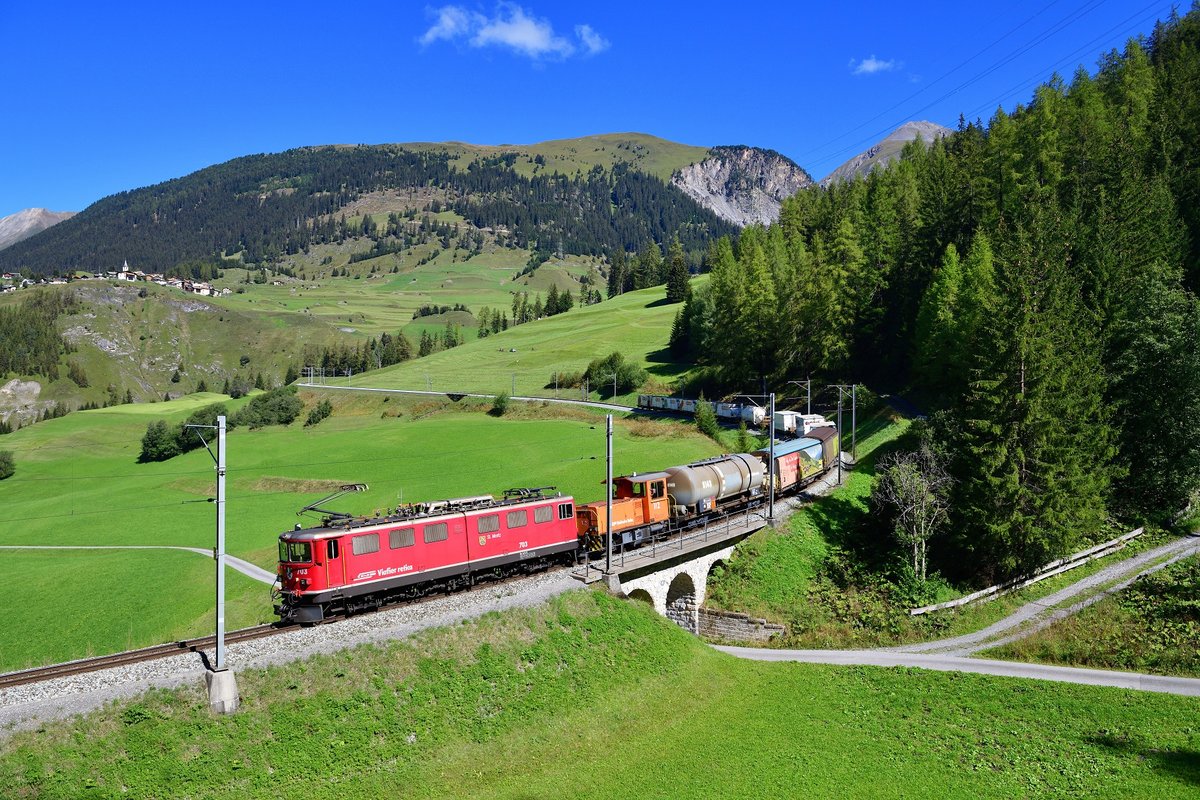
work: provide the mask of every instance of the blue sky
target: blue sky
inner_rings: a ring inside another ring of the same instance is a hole
[[[30,206],[76,211],[111,193],[160,182],[237,156],[313,144],[460,140],[481,144],[522,143],[608,132],[639,131],[695,145],[748,144],[781,151],[819,178],[908,119],[927,119],[953,127],[960,113],[986,119],[999,104],[1010,109],[1056,70],[1068,77],[1079,64],[1093,71],[1097,57],[1169,15],[1171,3],[1136,0],[1055,0],[1043,3],[809,3],[624,2],[417,3],[401,2],[77,3],[68,0],[54,5],[8,2],[0,9],[0,75],[5,76],[0,146],[0,217]]]

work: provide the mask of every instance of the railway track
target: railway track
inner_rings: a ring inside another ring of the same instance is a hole
[[[191,652],[199,652],[215,647],[215,636],[207,636],[101,656],[13,672],[0,675],[0,690],[54,679],[170,657]],[[226,632],[225,639],[226,645],[266,637],[292,629],[298,626],[272,623]]]

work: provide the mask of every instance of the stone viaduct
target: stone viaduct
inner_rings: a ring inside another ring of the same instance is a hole
[[[708,576],[713,566],[728,559],[733,553],[734,545],[730,544],[710,552],[692,556],[688,560],[660,562],[656,569],[636,577],[620,577],[620,590],[630,598],[650,603],[657,611],[692,633],[698,633],[700,629],[698,611],[705,601]]]
[[[737,543],[767,524],[760,514],[746,513],[733,520],[696,532],[690,533],[668,543],[638,549],[615,559],[609,571],[594,571],[592,580],[603,580],[612,593],[651,604],[656,611],[690,632],[731,641],[764,641],[784,628],[742,615],[703,610],[710,573],[714,567],[730,558]]]

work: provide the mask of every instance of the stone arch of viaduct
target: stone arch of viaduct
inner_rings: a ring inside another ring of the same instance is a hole
[[[656,611],[693,633],[697,633],[699,629],[698,609],[705,601],[708,575],[714,564],[729,559],[735,548],[731,545],[685,560],[661,565],[656,571],[629,578],[622,576],[619,587],[626,597],[651,603]]]

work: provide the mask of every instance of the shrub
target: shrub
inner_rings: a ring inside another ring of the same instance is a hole
[[[588,380],[590,386],[600,393],[604,386],[612,386],[615,377],[617,394],[626,393],[635,390],[645,382],[648,376],[645,370],[626,360],[620,352],[614,352],[604,358],[592,360],[583,376]]]
[[[323,400],[312,409],[309,414],[305,424],[306,427],[313,426],[330,416],[332,412],[332,406],[329,400]]]
[[[180,453],[178,432],[171,429],[165,421],[159,420],[150,423],[142,439],[139,461],[143,463],[168,460]]]
[[[502,391],[493,398],[492,406],[489,413],[498,417],[503,415],[507,410],[510,398],[507,392]]]
[[[552,389],[556,387],[560,389],[572,388],[578,388],[582,386],[583,380],[583,373],[577,371],[575,372],[557,372],[553,374],[551,380],[542,388],[548,388]]]
[[[269,425],[288,425],[296,419],[303,407],[303,403],[296,395],[296,387],[280,387],[255,397],[233,418],[237,425],[244,425],[253,429]]]
[[[12,476],[15,471],[15,463],[12,451],[0,451],[0,481]]]

